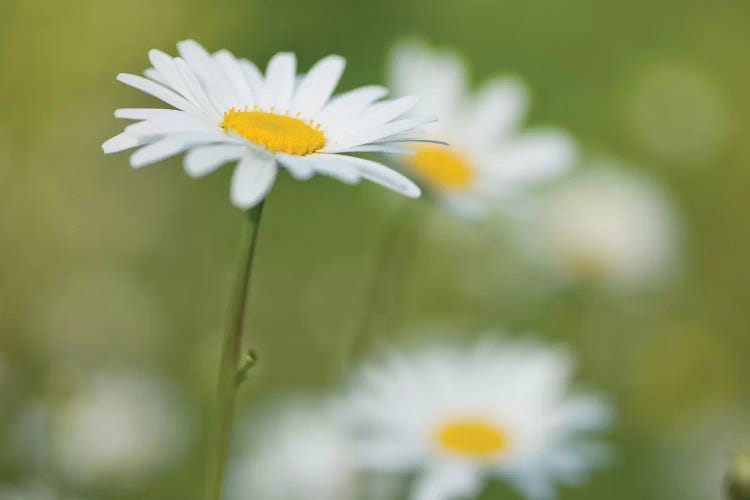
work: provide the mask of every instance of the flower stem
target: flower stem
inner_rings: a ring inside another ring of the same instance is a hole
[[[242,342],[252,269],[259,224],[263,206],[262,202],[247,212],[247,218],[242,227],[239,256],[234,286],[230,301],[224,336],[223,348],[220,363],[216,404],[212,431],[209,446],[206,500],[221,500],[225,468],[228,457],[231,440],[231,433],[234,419],[237,390],[241,377],[239,377]]]
[[[366,351],[374,347],[378,334],[387,336],[392,337],[395,332],[391,331],[400,319],[404,298],[404,291],[409,273],[398,262],[398,250],[404,246],[399,244],[406,233],[416,239],[418,231],[415,225],[421,208],[410,200],[398,209],[396,214],[391,216],[377,249],[372,278],[365,293],[365,303],[362,315],[352,338],[347,362],[351,363],[362,357]],[[414,240],[409,250],[413,252]],[[406,258],[414,257],[411,253]],[[379,318],[381,324],[376,324]]]

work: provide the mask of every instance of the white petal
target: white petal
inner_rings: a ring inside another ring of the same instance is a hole
[[[131,166],[135,168],[139,168],[162,160],[180,153],[195,145],[204,144],[226,140],[226,137],[220,133],[192,132],[171,134],[166,137],[141,148],[130,157]]]
[[[136,75],[121,73],[116,77],[119,81],[153,96],[173,106],[178,109],[197,115],[205,115],[204,111],[175,92],[160,84],[143,77]]]
[[[473,144],[482,145],[495,142],[501,140],[518,127],[528,108],[528,92],[523,82],[518,79],[507,78],[493,80],[483,85],[474,100],[472,110],[466,124],[467,128],[466,139]]]
[[[107,154],[123,151],[147,143],[146,138],[136,138],[124,132],[111,138],[103,143],[102,146],[103,152]]]
[[[466,72],[461,58],[452,51],[440,50],[431,50],[420,43],[406,42],[395,47],[391,60],[391,87],[397,95],[419,95],[423,98],[419,108],[419,113],[435,114],[450,122],[461,111],[466,90]]]
[[[196,75],[205,87],[205,93],[219,111],[224,111],[231,107],[233,99],[231,87],[228,84],[224,75],[214,62],[211,56],[202,45],[193,40],[186,40],[178,43],[177,46],[182,59],[187,63],[192,73]]]
[[[560,406],[552,419],[555,425],[562,426],[571,431],[588,431],[605,427],[612,423],[614,418],[614,414],[611,408],[601,396],[588,393],[569,396],[565,401],[561,402]]]
[[[458,217],[463,217],[469,219],[476,219],[486,213],[486,205],[481,198],[477,197],[475,193],[470,192],[450,193],[441,193],[439,194],[441,204],[446,211]]]
[[[555,492],[553,487],[549,480],[544,473],[537,471],[525,471],[510,477],[512,481],[524,496],[532,500],[552,500],[555,496]]]
[[[263,200],[273,186],[277,170],[275,161],[270,157],[249,152],[243,156],[239,163],[235,168],[231,181],[230,196],[233,203],[240,208],[251,208]]]
[[[456,462],[434,465],[422,474],[416,482],[412,496],[412,500],[451,500],[457,498],[475,498],[479,492],[481,485],[480,475],[473,464]]]
[[[114,115],[116,118],[136,120],[149,120],[167,118],[175,118],[185,116],[192,117],[192,115],[179,110],[152,108],[122,108],[115,111]]]
[[[192,97],[205,112],[210,119],[217,120],[221,117],[222,110],[219,103],[217,103],[217,99],[212,99],[209,95],[206,90],[188,65],[184,60],[177,58],[175,64],[178,72],[185,83]]]
[[[296,59],[293,53],[278,53],[272,57],[268,64],[266,72],[265,90],[261,106],[266,109],[274,108],[281,113],[289,109],[294,89],[296,78]]]
[[[144,71],[144,75],[148,78],[156,82],[169,87],[169,83],[166,80],[155,68],[149,68]]]
[[[131,135],[136,136],[162,135],[179,132],[211,132],[221,130],[218,126],[187,114],[182,114],[185,116],[162,118],[151,120],[144,120],[126,127],[124,131]]]
[[[225,50],[222,50],[213,55],[213,57],[217,64],[220,66],[234,88],[238,101],[234,105],[239,107],[244,106],[253,106],[255,100],[252,88],[248,80],[243,73],[243,71],[236,59],[231,53]]]
[[[185,40],[177,43],[179,54],[191,67],[196,73],[202,77],[211,77],[211,73],[213,66],[210,55],[204,47],[194,40]]]
[[[198,147],[193,149],[187,153],[184,159],[184,168],[187,174],[192,177],[200,177],[208,174],[219,168],[223,164],[240,158],[247,151],[246,147],[239,145],[233,145],[220,144]]]
[[[379,102],[370,106],[369,108],[365,110],[361,118],[354,122],[346,125],[349,130],[353,133],[363,130],[367,130],[373,127],[382,125],[398,118],[407,112],[415,106],[420,99],[415,96],[407,96],[398,99]]]
[[[323,154],[316,154],[315,158],[321,157],[326,158],[328,162],[338,162],[343,165],[349,165],[355,169],[361,177],[389,188],[406,196],[413,198],[419,197],[421,193],[420,188],[410,180],[396,171],[382,164],[369,160],[350,156]]]
[[[140,168],[147,165],[152,164],[183,152],[189,145],[183,142],[167,138],[142,147],[130,157],[130,163],[133,168]]]
[[[360,181],[361,177],[356,166],[339,155],[325,154],[315,154],[311,156],[311,160],[316,171],[320,173],[336,179],[347,184],[354,184]]]
[[[416,153],[416,151],[407,147],[395,146],[384,144],[366,144],[368,145],[356,146],[345,149],[333,151],[331,153],[352,153],[375,152],[398,154],[403,154],[412,155]]]
[[[314,173],[314,168],[310,160],[304,157],[282,153],[276,153],[275,155],[292,176],[300,180],[305,180],[311,178]]]
[[[373,141],[374,144],[408,143],[426,143],[439,145],[446,146],[450,146],[449,143],[441,140],[433,139],[425,137],[412,137],[412,136],[396,134],[392,136],[382,138],[377,141]]]
[[[387,88],[380,86],[364,86],[337,96],[331,99],[328,103],[314,119],[324,125],[333,125],[349,117],[354,116],[368,105],[387,94]]]
[[[565,133],[554,130],[538,130],[525,133],[505,148],[498,156],[494,168],[489,174],[501,181],[528,182],[544,181],[555,177],[570,168],[575,160],[576,152],[575,142]]]
[[[154,68],[158,73],[160,78],[167,82],[172,89],[178,92],[188,99],[192,98],[187,87],[179,74],[173,58],[164,52],[155,49],[149,50],[149,58]]]
[[[397,435],[390,439],[377,438],[361,439],[356,442],[352,449],[356,462],[366,469],[399,472],[413,468],[425,460],[423,448],[396,439]]]
[[[264,91],[265,85],[263,76],[255,64],[245,59],[240,59],[239,64],[245,78],[248,82],[252,90],[253,96],[253,102],[257,104],[261,101]]]
[[[339,136],[325,132],[330,136],[326,146],[322,151],[327,152],[334,150],[356,146],[378,141],[390,136],[411,131],[428,123],[436,121],[437,117],[424,117],[406,118],[394,121],[354,135],[341,132]]]
[[[332,55],[319,60],[303,78],[295,93],[292,105],[292,111],[298,112],[304,117],[311,117],[325,105],[332,94],[339,81],[345,66],[345,61],[341,56]]]

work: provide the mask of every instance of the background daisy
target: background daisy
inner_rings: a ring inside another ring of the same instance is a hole
[[[348,438],[339,424],[336,416],[326,404],[306,399],[290,399],[285,402],[268,405],[262,413],[251,416],[239,424],[244,426],[245,438],[239,440],[238,452],[230,469],[226,496],[231,500],[267,499],[282,500],[324,499],[333,500],[349,500],[355,497],[355,470]]]
[[[616,289],[631,290],[663,283],[676,270],[680,232],[676,210],[665,192],[649,178],[624,169],[605,165],[601,165],[558,186],[547,194],[536,215],[525,221],[518,234],[534,238],[534,246],[528,254],[541,257],[548,267],[564,280],[601,285]]]
[[[362,368],[344,403],[353,427],[358,431],[358,460],[363,467],[398,472],[417,471],[418,477],[412,496],[415,500],[432,500],[472,497],[478,494],[485,480],[494,477],[509,481],[530,499],[553,498],[556,483],[578,483],[590,470],[601,466],[606,449],[589,435],[606,427],[611,417],[610,408],[596,395],[570,389],[573,363],[567,350],[534,342],[518,342],[486,338],[471,344],[445,344],[393,353]]]
[[[390,64],[391,87],[396,95],[409,95],[421,88],[422,99],[417,111],[439,114],[440,122],[428,127],[424,137],[446,141],[449,147],[427,143],[410,146],[416,151],[414,155],[403,157],[402,161],[408,171],[418,176],[446,205],[463,213],[475,213],[492,199],[510,201],[522,189],[532,184],[557,177],[572,166],[576,151],[575,142],[565,133],[556,129],[546,128],[522,130],[521,126],[527,112],[529,101],[528,92],[522,81],[516,78],[493,78],[487,81],[474,93],[469,90],[464,62],[456,53],[448,50],[432,50],[417,41],[401,42],[393,49]]]
[[[173,386],[157,379],[135,374],[99,374],[86,383],[67,398],[59,409],[55,409],[50,438],[53,459],[65,478],[73,483],[90,486],[114,482],[131,489],[174,462],[185,448],[188,428],[182,406]]]
[[[155,97],[177,109],[118,109],[114,116],[138,121],[102,145],[106,154],[139,147],[130,158],[131,166],[139,168],[187,151],[184,168],[189,175],[197,177],[208,174],[228,162],[237,162],[231,185],[231,199],[237,207],[248,208],[258,204],[270,192],[279,165],[285,167],[297,179],[306,179],[318,172],[351,184],[366,178],[410,197],[419,197],[420,189],[400,174],[376,162],[348,154],[376,151],[402,152],[395,144],[409,141],[401,135],[435,119],[431,117],[402,117],[418,102],[415,97],[381,101],[387,89],[377,86],[361,87],[331,99],[344,68],[345,59],[333,55],[320,60],[305,74],[298,78],[294,53],[278,53],[270,59],[264,76],[250,60],[237,58],[225,49],[211,54],[194,40],[178,43],[180,57],[174,58],[158,50],[150,50],[149,57],[153,67],[146,70],[145,75],[119,74],[118,80]]]

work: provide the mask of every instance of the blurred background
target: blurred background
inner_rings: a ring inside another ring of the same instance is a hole
[[[126,154],[104,156],[99,145],[123,127],[111,114],[118,107],[153,107],[155,100],[114,81],[118,72],[141,73],[151,47],[175,54],[175,42],[193,37],[211,50],[226,48],[263,66],[277,50],[295,51],[304,70],[325,54],[339,53],[349,61],[339,90],[385,81],[388,52],[396,40],[415,36],[462,53],[469,64],[473,85],[496,74],[519,75],[533,92],[529,125],[555,124],[571,132],[584,151],[582,168],[603,158],[660,186],[680,222],[672,273],[660,285],[622,291],[588,279],[560,281],[550,277],[518,250],[518,228],[501,216],[474,222],[450,216],[424,201],[411,202],[368,182],[354,188],[322,177],[299,183],[282,173],[266,205],[257,255],[247,341],[261,359],[240,395],[241,415],[286,394],[335,390],[348,368],[352,337],[362,317],[380,243],[391,219],[409,202],[416,228],[395,240],[398,307],[389,307],[382,333],[394,341],[441,331],[469,338],[491,329],[569,343],[579,359],[581,381],[610,394],[619,416],[610,438],[618,451],[615,462],[582,488],[561,490],[561,499],[719,499],[722,471],[732,450],[750,442],[750,313],[750,232],[744,216],[750,209],[750,68],[748,64],[750,5],[746,0],[571,1],[393,0],[366,2],[267,0],[218,1],[188,0],[3,0],[0,11],[0,499],[198,499],[220,339],[242,216],[228,201],[229,168],[198,181],[185,176],[178,158],[137,172],[128,167]],[[490,484],[481,498],[517,498],[506,486]],[[95,437],[115,434],[123,442],[116,457]]]

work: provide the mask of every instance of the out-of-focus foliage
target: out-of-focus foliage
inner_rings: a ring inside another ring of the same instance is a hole
[[[582,489],[562,491],[562,499],[719,499],[727,457],[749,434],[750,232],[744,216],[750,209],[750,124],[749,3],[743,0],[530,1],[387,0],[374,2],[307,1],[97,0],[4,0],[0,10],[0,490],[56,491],[61,498],[125,499],[197,498],[221,331],[242,214],[227,202],[228,168],[197,182],[184,175],[177,159],[134,173],[123,155],[103,156],[99,145],[122,127],[111,115],[116,107],[155,105],[155,101],[114,81],[117,72],[139,72],[147,67],[147,50],[156,47],[174,54],[175,41],[193,37],[213,50],[224,47],[263,64],[278,50],[295,50],[303,69],[326,53],[340,53],[349,61],[340,89],[384,81],[387,51],[400,37],[416,35],[463,53],[477,82],[498,73],[522,76],[533,91],[531,125],[555,124],[569,130],[591,157],[612,156],[660,183],[673,199],[684,223],[680,270],[666,287],[622,294],[591,285],[548,286],[534,267],[518,256],[514,233],[499,219],[470,223],[365,183],[354,188],[321,177],[301,183],[282,174],[267,203],[262,224],[251,303],[249,342],[261,359],[240,395],[244,412],[287,392],[336,388],[347,367],[352,336],[362,315],[378,246],[388,223],[403,210],[413,211],[414,229],[397,238],[397,306],[387,309],[390,338],[447,329],[470,337],[494,328],[566,342],[576,351],[585,381],[612,394],[619,418],[611,439],[619,452],[612,466]],[[137,481],[81,485],[66,474],[50,437],[60,426],[61,413],[97,377],[110,372],[150,374],[173,386],[190,435],[173,461]],[[499,483],[485,491],[483,498],[516,498]]]

